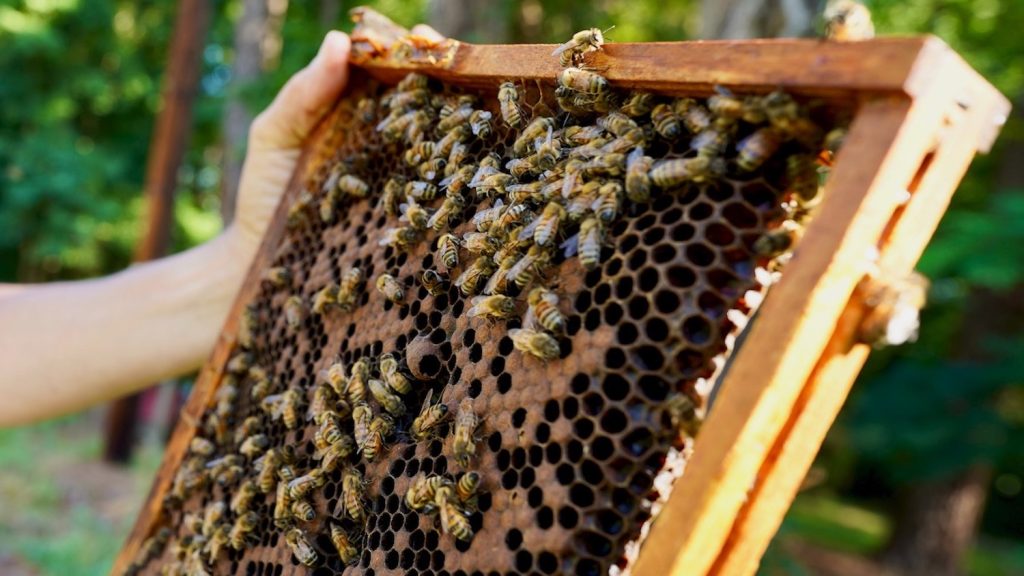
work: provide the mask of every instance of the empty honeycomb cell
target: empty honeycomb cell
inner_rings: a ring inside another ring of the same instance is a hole
[[[594,431],[594,422],[586,418],[582,418],[575,421],[573,425],[573,429],[575,436],[581,439],[586,440],[590,438]]]

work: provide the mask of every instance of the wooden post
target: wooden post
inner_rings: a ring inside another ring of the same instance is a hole
[[[136,251],[135,262],[144,262],[166,255],[170,242],[170,232],[173,215],[173,198],[177,183],[177,174],[187,147],[191,130],[192,110],[202,66],[202,54],[211,12],[208,0],[182,0],[179,4],[163,88],[163,108],[158,115],[151,142],[146,172],[145,193],[147,208],[146,232]],[[106,461],[123,463],[129,461],[134,440],[140,392],[113,402],[106,417],[104,457]]]

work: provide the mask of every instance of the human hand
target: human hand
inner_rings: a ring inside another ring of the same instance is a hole
[[[233,235],[246,250],[253,251],[258,246],[296,167],[304,141],[344,88],[348,79],[348,58],[351,46],[348,35],[333,30],[327,34],[316,56],[311,63],[291,77],[272,102],[252,123],[249,133],[248,148],[240,179],[235,221],[226,233]]]

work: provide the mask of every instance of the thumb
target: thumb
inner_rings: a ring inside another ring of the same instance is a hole
[[[349,37],[343,32],[331,31],[326,36],[316,56],[311,63],[290,78],[267,109],[253,121],[250,131],[250,150],[298,148],[343,89],[348,79],[348,58],[351,46]]]

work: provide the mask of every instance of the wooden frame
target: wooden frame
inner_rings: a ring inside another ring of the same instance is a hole
[[[771,291],[723,381],[690,463],[652,527],[631,572],[638,575],[752,574],[784,515],[869,350],[856,342],[857,327],[866,312],[861,285],[874,268],[906,273],[913,268],[976,151],[987,151],[1009,111],[1009,102],[939,40],[925,36],[840,44],[810,40],[613,44],[588,56],[588,65],[598,68],[616,87],[632,87],[672,94],[709,94],[718,84],[742,93],[784,89],[793,94],[855,105],[857,110],[847,141],[834,167],[819,214],[808,227],[782,280]],[[551,45],[477,46],[450,41],[450,57],[437,64],[375,59],[357,51],[354,62],[382,80],[394,81],[413,70],[465,85],[492,86],[510,77],[550,83],[560,70]],[[221,369],[234,342],[238,314],[284,229],[278,224],[270,229],[209,362],[201,373],[137,523],[113,568],[117,574],[126,567],[158,522],[161,501],[195,431],[196,421],[219,385]],[[299,166],[280,209],[278,223],[304,172]],[[322,130],[312,138],[302,162],[323,138]]]

